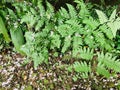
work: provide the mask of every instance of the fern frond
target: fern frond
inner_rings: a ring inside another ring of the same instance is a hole
[[[116,33],[119,28],[120,30],[120,20],[119,16],[116,20],[112,21],[111,21],[107,23],[108,27],[110,27],[111,30],[114,37],[116,36]]]
[[[59,34],[63,37],[69,36],[68,35],[68,31],[70,30],[70,26],[66,24],[65,24],[58,26],[58,29],[57,30]]]
[[[88,34],[84,37],[84,41],[87,46],[88,44],[88,46],[93,48],[96,47],[94,38],[90,33]]]
[[[69,14],[71,18],[75,18],[77,14],[77,12],[73,6],[69,4],[67,4],[68,10],[69,10]]]
[[[117,60],[115,56],[111,56],[113,55],[108,53],[104,54],[103,52],[100,53],[98,53],[98,62],[102,64],[109,69],[111,69],[115,71],[116,72],[120,72],[120,63],[118,59]]]
[[[77,33],[81,27],[81,26],[78,21],[78,20],[71,18],[73,19],[66,20],[65,23],[68,24],[68,25],[70,28],[68,32],[69,35],[73,35],[76,31]]]
[[[103,47],[106,42],[105,43],[105,38],[103,33],[100,31],[94,31],[93,34],[97,43],[101,43],[99,44]]]
[[[51,48],[54,49],[55,47],[60,48],[61,43],[60,36],[56,34],[52,34],[54,35],[51,35],[51,40],[52,38],[51,43],[52,43]]]
[[[35,25],[35,30],[37,31],[43,26],[46,19],[43,17],[42,18],[38,20],[36,27]]]
[[[89,64],[88,66],[86,62],[78,62],[76,61],[73,65],[73,67],[75,71],[80,73],[81,72],[85,72],[86,73],[91,72],[91,69]]]
[[[77,36],[77,35],[73,37],[73,48],[76,49],[74,48],[78,48],[81,47],[79,46],[83,44],[83,40],[82,40],[81,36]]]
[[[39,9],[40,15],[41,17],[45,15],[45,9],[42,3],[42,1],[38,1],[37,5]]]
[[[40,17],[34,17],[34,15],[30,12],[29,12],[23,16],[21,20],[21,23],[25,22],[25,24],[26,22],[29,28],[32,28],[35,23],[36,23],[39,18]]]
[[[114,20],[116,17],[116,8],[112,13],[110,17],[109,16],[109,21]]]
[[[95,20],[91,17],[85,19],[84,18],[83,23],[87,24],[85,25],[89,27],[87,28],[94,30],[99,24],[100,23],[96,20]]]
[[[89,74],[85,72],[86,73],[81,73],[81,77],[84,78],[88,78],[89,76]]]
[[[101,11],[100,10],[96,10],[96,12],[98,16],[99,20],[101,24],[106,23],[108,20],[107,16]]]
[[[68,12],[65,8],[61,7],[61,9],[59,11],[60,15],[64,18],[69,18],[70,17]]]
[[[64,44],[62,48],[62,52],[63,54],[66,50],[67,52],[67,49],[70,47],[71,43],[71,36],[67,36],[69,37],[65,37]]]
[[[107,78],[111,77],[110,76],[110,75],[109,71],[104,67],[105,66],[100,63],[98,63],[97,68],[97,74],[105,76]]]
[[[94,53],[92,52],[94,52],[92,48],[90,51],[90,48],[84,48],[86,47],[80,49],[80,57],[83,59],[88,60],[92,60]]]
[[[46,11],[46,15],[48,19],[52,18],[53,17],[55,13],[54,14],[54,9],[52,5],[48,2],[46,2],[47,10]]]
[[[89,11],[86,6],[83,0],[75,0],[76,4],[77,3],[80,10],[79,14],[80,16],[80,18],[84,18],[89,15],[90,15]]]
[[[101,31],[106,35],[108,39],[112,40],[114,37],[110,28],[109,29],[107,25],[103,25],[99,28],[100,30]]]

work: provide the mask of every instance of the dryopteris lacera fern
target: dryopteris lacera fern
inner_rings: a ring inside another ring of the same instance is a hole
[[[26,44],[22,47],[22,51],[25,52],[29,59],[30,57],[34,62],[34,66],[36,69],[38,65],[44,63],[48,64],[48,60],[49,52],[48,54],[49,47],[51,47],[53,49],[55,47],[61,48],[60,47],[59,37],[56,33],[56,35],[51,35],[53,31],[52,31],[54,28],[54,22],[53,24],[54,20],[53,21],[54,14],[54,10],[50,3],[46,2],[47,9],[46,7],[46,10],[42,3],[43,2],[39,1],[36,8],[38,8],[39,12],[37,12],[37,10],[31,7],[30,10],[29,8],[26,14],[25,13],[21,20],[21,23],[26,23],[28,27],[29,28],[27,29],[32,31],[27,31],[25,34],[26,40]],[[51,44],[52,45],[54,46],[50,46]],[[35,33],[34,31],[35,29]],[[27,10],[27,7],[26,8]]]
[[[23,11],[23,13],[21,17],[21,23],[24,24],[24,23],[27,24],[27,28],[29,31],[25,33],[26,43],[22,49],[26,54],[28,57],[32,58],[34,62],[34,66],[36,67],[40,64],[44,62],[46,62],[47,64],[49,54],[50,52],[48,51],[52,51],[54,53],[58,53],[58,55],[63,54],[65,54],[70,51],[73,58],[81,58],[89,61],[90,60],[92,59],[94,55],[93,50],[91,50],[84,48],[84,50],[80,48],[83,47],[87,47],[95,49],[97,48],[100,49],[110,50],[114,49],[114,45],[112,31],[108,28],[107,24],[101,24],[98,20],[94,19],[87,8],[84,3],[76,0],[78,4],[78,8],[77,9],[73,6],[69,4],[67,4],[68,10],[64,8],[59,9],[59,11],[55,12],[54,13],[54,8],[52,7],[50,3],[46,2],[46,9],[44,5],[43,7],[42,1],[40,1],[38,2],[36,7],[34,8],[28,4],[23,8],[24,5],[18,4],[16,4],[17,8],[15,9],[19,10],[19,9]],[[30,39],[33,34],[33,39],[30,40],[29,37]],[[84,9],[86,9],[86,11],[84,12]],[[84,13],[87,14],[85,16]],[[110,16],[114,16],[114,14]]]
[[[112,13],[110,17],[109,16],[109,20],[108,18],[102,11],[98,10],[96,10],[97,14],[98,14],[99,20],[101,24],[105,24],[106,23],[111,30],[114,37],[115,38],[117,30],[120,29],[120,18],[118,17],[116,18],[117,13],[116,15],[116,8]]]
[[[79,54],[81,58],[80,61],[76,61],[73,65],[68,67],[68,69],[71,73],[73,68],[75,71],[75,72],[80,73],[81,73],[82,76],[82,73],[87,73],[88,75],[89,76],[85,78],[87,78],[91,77],[92,73],[96,73],[98,75],[102,75],[103,77],[110,78],[110,76],[114,77],[113,74],[114,73],[115,74],[119,72],[120,72],[120,60],[118,59],[116,58],[118,57],[111,55],[113,54],[107,53],[104,54],[103,52],[99,53],[98,52],[96,56],[95,52],[94,54],[92,48],[91,51],[88,47],[87,49],[83,48],[82,50],[81,48],[81,52],[80,54]],[[111,73],[110,74],[111,69],[113,73]],[[83,55],[82,53],[83,51],[84,53]],[[94,58],[92,57],[96,57],[96,59]],[[94,72],[93,70],[94,68]],[[94,65],[95,64],[97,65]]]

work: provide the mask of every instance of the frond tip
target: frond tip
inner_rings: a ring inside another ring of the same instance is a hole
[[[98,53],[98,63],[99,61],[98,66],[99,64],[100,63],[106,67],[106,69],[110,70],[111,69],[115,71],[116,72],[120,72],[120,62],[115,56],[111,56],[113,55],[109,53],[104,54],[102,51],[102,53]]]

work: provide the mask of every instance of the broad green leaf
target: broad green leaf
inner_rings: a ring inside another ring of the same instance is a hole
[[[23,53],[20,49],[21,49],[21,47],[24,43],[24,38],[23,33],[20,27],[18,28],[16,29],[18,30],[14,30],[14,28],[11,28],[10,33],[12,41],[15,47],[18,52]]]
[[[8,32],[2,19],[0,15],[0,33],[2,33],[5,39],[5,41],[9,43],[10,42],[10,38]]]

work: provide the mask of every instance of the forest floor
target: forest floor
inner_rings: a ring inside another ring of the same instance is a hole
[[[58,63],[56,68],[56,65],[51,65],[48,69],[47,66],[43,66],[45,65],[39,66],[35,71],[33,64],[33,62],[26,64],[23,62],[27,59],[26,58],[22,56],[18,53],[16,53],[10,50],[5,50],[0,53],[0,90],[42,90],[49,90],[46,88],[49,88],[51,90],[67,90],[65,89],[70,90],[70,88],[74,88],[73,89],[77,86],[75,85],[73,85],[71,77],[67,77],[68,75],[69,74],[65,72],[65,69],[62,70],[60,69]]]
[[[88,82],[84,83],[83,83],[82,79],[81,81],[74,82],[72,78],[73,76],[73,74],[69,74],[65,69],[64,67],[64,63],[62,63],[63,67],[62,65],[63,68],[61,68],[61,64],[60,60],[56,59],[58,63],[54,63],[53,61],[49,62],[52,64],[49,64],[50,66],[43,65],[38,67],[37,69],[34,69],[33,62],[32,62],[25,64],[26,58],[27,57],[24,57],[18,53],[16,53],[11,50],[3,50],[1,54],[0,52],[0,90],[49,90],[47,89],[51,90],[91,90],[89,84],[88,86]],[[101,89],[104,90],[117,90],[119,89],[115,89],[111,88],[112,89]],[[86,87],[88,87],[85,89],[83,88]],[[115,79],[114,81],[116,81]],[[83,85],[84,87],[82,87]]]

